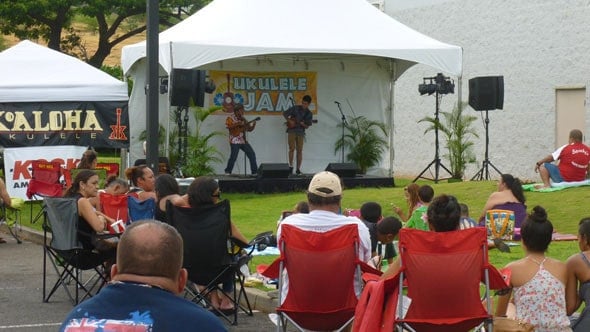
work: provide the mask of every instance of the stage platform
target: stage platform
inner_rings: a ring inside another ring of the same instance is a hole
[[[287,178],[283,177],[275,178],[261,178],[253,176],[235,175],[218,175],[214,176],[218,181],[221,191],[228,193],[265,193],[305,191],[314,174],[302,174],[300,175],[291,175]],[[390,177],[379,177],[367,175],[358,175],[354,177],[342,177],[344,188],[369,187],[379,188],[380,187],[394,187],[394,179]]]

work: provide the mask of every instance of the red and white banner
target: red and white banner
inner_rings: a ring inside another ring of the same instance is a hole
[[[31,179],[32,161],[37,160],[53,161],[55,160],[59,161],[64,169],[75,168],[79,162],[82,155],[88,148],[84,146],[44,146],[17,148],[4,148],[4,158],[5,180],[8,192],[11,197],[16,197],[28,200],[26,193],[29,181]]]

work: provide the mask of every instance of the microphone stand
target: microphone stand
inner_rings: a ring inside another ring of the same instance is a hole
[[[341,106],[339,102],[335,101],[336,105],[337,104],[339,111],[341,115],[342,126],[341,141],[341,163],[344,163],[344,138],[345,134],[344,129],[345,131],[345,125],[348,125],[346,118],[341,108]]]

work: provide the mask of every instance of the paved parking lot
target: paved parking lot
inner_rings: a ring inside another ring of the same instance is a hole
[[[34,239],[24,240],[22,244],[18,244],[10,235],[0,232],[0,235],[8,242],[0,245],[0,330],[21,332],[30,331],[57,331],[63,319],[72,308],[72,304],[64,291],[60,289],[54,294],[49,303],[43,303],[42,298],[43,263],[43,251],[42,246],[32,241],[39,241]],[[272,307],[272,303],[263,292],[249,289],[249,298],[256,310],[254,316],[250,317],[244,314],[239,314],[237,326],[228,326],[229,331],[271,331],[277,328],[269,320],[266,313],[261,311]]]

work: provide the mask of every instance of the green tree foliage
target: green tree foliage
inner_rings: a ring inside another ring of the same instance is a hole
[[[368,168],[375,166],[381,161],[382,155],[386,148],[388,143],[383,136],[387,137],[387,132],[385,124],[377,121],[369,120],[363,116],[353,117],[348,123],[338,125],[341,129],[343,125],[346,130],[344,137],[340,137],[336,142],[335,147],[335,153],[339,152],[343,146],[348,150],[347,159],[356,163],[361,173],[365,174]]]
[[[0,4],[0,31],[4,34],[13,34],[20,39],[44,39],[50,48],[76,56],[96,67],[100,68],[106,58],[111,52],[113,47],[146,30],[145,18],[146,8],[145,0],[33,0],[2,0]],[[177,23],[183,18],[201,8],[212,0],[162,0],[158,1],[160,10],[159,15],[161,27],[167,28]],[[79,34],[74,28],[73,24],[79,16],[90,18],[96,22],[85,24],[99,34],[98,46],[94,54],[89,54],[82,39]]]

